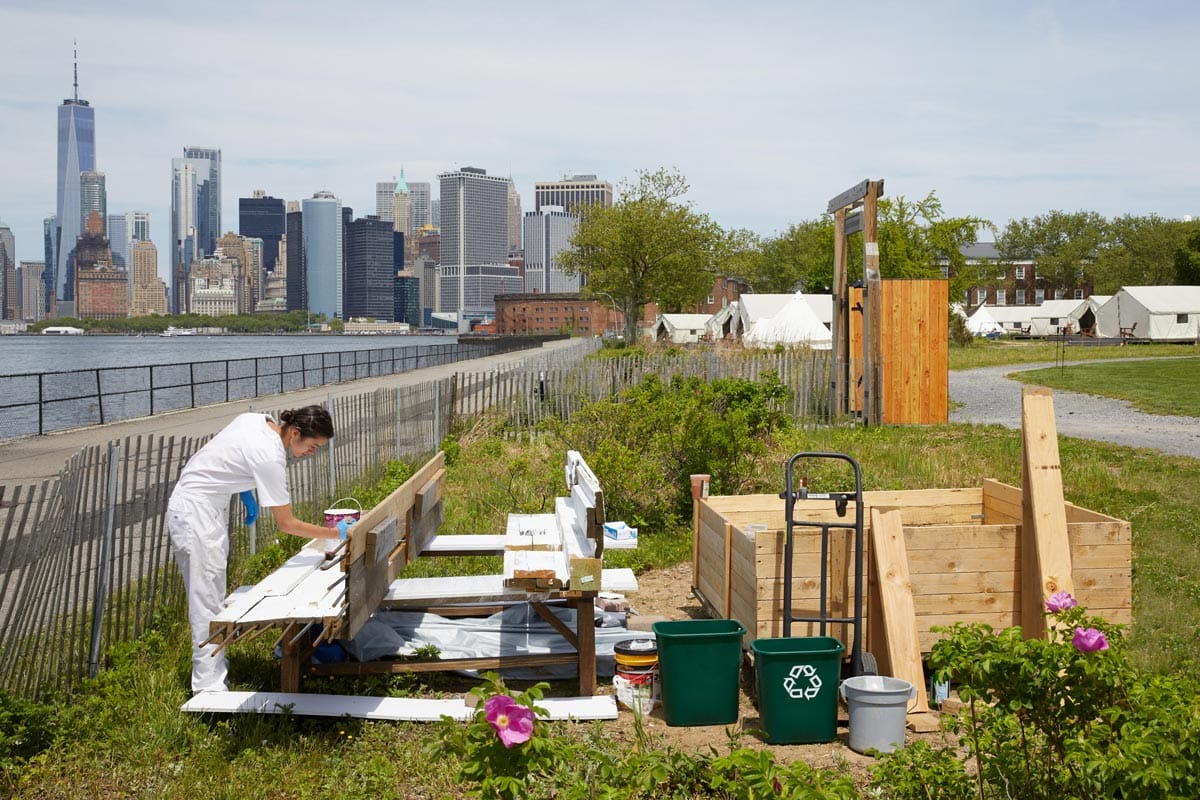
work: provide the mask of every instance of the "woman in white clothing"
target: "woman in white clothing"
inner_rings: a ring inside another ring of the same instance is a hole
[[[329,412],[317,405],[281,413],[278,421],[263,413],[242,413],[191,457],[185,465],[169,501],[167,521],[175,556],[183,574],[192,638],[192,691],[225,690],[228,663],[224,654],[214,656],[216,645],[200,645],[210,637],[209,622],[220,612],[226,592],[226,571],[229,546],[228,507],[232,495],[257,489],[259,505],[271,508],[277,527],[286,533],[307,538],[338,539],[340,531],[301,521],[293,516],[287,482],[287,456],[302,457],[313,454],[335,434]]]

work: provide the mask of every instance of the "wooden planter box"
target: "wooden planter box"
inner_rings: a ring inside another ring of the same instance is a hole
[[[876,572],[871,551],[870,508],[895,508],[901,511],[920,646],[925,653],[939,637],[930,628],[960,622],[984,622],[998,629],[1022,623],[1021,489],[987,480],[981,488],[864,492],[864,557],[868,570],[868,592],[864,597],[865,648],[882,641],[879,616],[870,612],[879,605]],[[697,500],[693,587],[714,616],[737,619],[746,629],[745,646],[751,639],[782,637],[784,501],[775,495],[710,496]],[[1076,597],[1090,612],[1116,623],[1131,623],[1131,523],[1066,503],[1065,508]],[[820,585],[820,529],[796,526],[793,553],[793,616],[817,616]],[[853,615],[853,531],[833,529],[830,534],[830,617]],[[831,500],[806,500],[796,502],[797,519],[838,520]],[[817,623],[792,623],[791,636],[818,635]],[[850,626],[832,625],[829,632],[850,647],[852,640]],[[853,522],[853,503],[841,521]],[[746,533],[749,525],[766,527]]]

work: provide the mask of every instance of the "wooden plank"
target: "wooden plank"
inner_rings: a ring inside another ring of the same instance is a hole
[[[729,618],[732,610],[732,593],[731,589],[732,573],[731,553],[732,549],[733,526],[727,523],[724,527],[724,562],[723,613],[723,618]]]
[[[1012,616],[1014,625],[1019,618],[1020,608],[1020,591],[964,593],[959,592],[947,593],[922,593],[914,590],[913,597],[915,613],[918,618],[933,614],[949,614],[1006,613]]]
[[[906,548],[909,552],[933,550],[945,552],[976,548],[995,548],[999,547],[1016,549],[1019,535],[1017,525],[947,525],[939,526],[905,527]]]
[[[441,501],[445,490],[446,472],[443,468],[436,471],[427,483],[417,491],[414,500],[414,516],[418,519],[430,511],[435,504]]]
[[[507,518],[504,545],[506,550],[562,550],[562,536],[555,513],[525,514],[510,513]]]
[[[381,607],[411,607],[450,601],[465,603],[504,601],[524,601],[528,599],[526,591],[504,587],[502,574],[477,576],[458,576],[431,578],[401,578],[393,581],[386,596],[381,603]],[[602,571],[601,590],[623,592],[637,592],[638,582],[632,571],[627,568],[606,568]]]
[[[202,692],[189,699],[180,710],[192,713],[244,713],[331,717],[347,717],[380,720],[437,722],[444,716],[463,721],[471,719],[477,711],[461,698],[439,699],[334,695],[279,692],[226,692]],[[568,698],[544,698],[538,701],[553,721],[617,719],[618,714],[614,695]]]
[[[883,644],[887,651],[892,676],[909,681],[917,688],[915,711],[924,712],[929,710],[916,623],[916,615],[906,556],[902,516],[899,510],[882,511],[876,507],[871,513],[873,551],[880,591],[880,603],[875,610],[883,618],[885,638]],[[880,650],[879,643],[872,643],[876,650]]]
[[[848,236],[863,231],[863,213],[854,213],[846,214],[843,229],[843,233]]]
[[[836,212],[854,204],[866,197],[868,188],[871,181],[867,179],[840,193],[829,201],[827,205],[827,213],[832,213]],[[879,181],[880,193],[882,193],[882,188],[883,182]]]
[[[407,546],[404,562],[399,564],[399,569],[411,562],[428,549],[430,542],[437,537],[436,533],[443,522],[445,514],[444,503],[439,501],[424,515],[418,520],[411,519],[411,513],[408,522],[409,530],[406,542]]]
[[[353,561],[361,557],[366,545],[365,536],[359,535],[358,531],[367,531],[379,524],[388,516],[393,516],[399,519],[407,519],[414,504],[417,491],[423,488],[439,470],[444,470],[444,453],[439,452],[422,466],[406,481],[372,509],[365,510],[359,522],[351,529],[349,551],[349,560]],[[414,558],[419,554],[419,550],[407,554],[409,558]]]
[[[1022,390],[1023,496],[1023,579],[1022,587],[1023,605],[1021,624],[1028,637],[1042,636],[1044,630],[1043,601],[1058,591],[1074,592],[1070,545],[1068,537],[1052,392],[1044,387],[1026,386]]]
[[[984,479],[983,484],[983,511],[985,524],[1015,523],[1019,524],[1022,520],[1022,511],[1023,501],[1020,489],[991,479]]]
[[[426,544],[420,555],[435,556],[483,555],[502,555],[505,549],[504,544],[506,536],[502,534],[442,534],[434,536]]]

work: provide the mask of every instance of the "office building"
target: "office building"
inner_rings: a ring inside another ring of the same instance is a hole
[[[52,296],[69,304],[74,298],[73,250],[84,229],[80,207],[81,197],[81,174],[96,169],[95,125],[94,110],[87,101],[79,99],[77,56],[74,71],[74,98],[64,99],[58,109],[57,140],[56,222],[52,237],[52,255],[49,260],[54,288]]]
[[[108,218],[106,196],[106,178],[104,172],[92,171],[86,171],[80,174],[80,197],[81,227],[86,229],[86,223],[92,212],[98,213],[103,225],[103,235],[111,240],[112,238],[107,228]]]
[[[510,177],[508,181],[507,212],[508,250],[510,255],[522,249],[522,213],[520,196],[516,189],[515,185]]]
[[[540,211],[527,213],[524,218],[524,292],[529,293],[563,293],[578,292],[581,286],[580,275],[567,276],[559,266],[559,257],[562,252],[571,248],[570,240],[579,225],[579,218],[557,207],[547,206]]]
[[[19,290],[17,285],[15,272],[16,266],[15,236],[9,227],[0,220],[0,318],[7,319],[13,319],[18,318],[10,312],[10,308],[16,308],[18,304]]]
[[[239,232],[242,236],[262,239],[262,269],[264,273],[271,274],[275,272],[280,250],[280,242],[286,231],[285,205],[283,199],[267,196],[263,190],[255,190],[251,198],[239,198]]]
[[[403,270],[395,273],[394,284],[394,307],[393,312],[395,321],[407,323],[411,328],[418,328],[423,327],[423,318],[421,302],[421,292],[420,281],[414,270]]]
[[[129,232],[130,215],[124,214],[112,214],[107,217],[107,235],[110,241],[110,247],[112,252],[114,265],[121,269],[129,269],[131,265],[130,254],[132,239]]]
[[[481,319],[495,316],[495,295],[520,292],[523,282],[517,267],[502,263],[466,265],[460,280],[459,266],[453,265],[442,265],[437,268],[440,291],[440,306],[437,310],[444,313],[458,313],[460,331],[467,330],[463,322],[467,319]]]
[[[131,251],[132,269],[133,299],[131,307],[131,317],[144,316],[152,314],[167,315],[166,283],[159,277],[157,269],[157,247],[150,241],[137,240],[133,243]]]
[[[103,234],[104,223],[99,212],[93,211],[88,219],[85,232],[76,241],[73,273],[75,278],[74,297],[74,315],[81,319],[111,319],[124,318],[129,315],[129,302],[128,273],[114,268],[108,239]]]
[[[623,329],[624,317],[601,298],[584,299],[577,293],[522,293],[496,296],[496,334],[555,334],[567,331],[573,335],[590,336],[605,334]]]
[[[393,205],[394,197],[397,181],[391,181],[376,182],[376,194],[375,215],[381,219],[388,222],[393,222]]]
[[[438,307],[440,303],[440,285],[438,279],[437,265],[436,261],[426,256],[418,255],[414,262],[413,273],[419,282],[421,315],[421,322],[419,327],[430,327],[432,323],[432,314]]]
[[[440,231],[441,225],[440,198],[432,198],[430,202],[431,216],[431,223],[434,228]]]
[[[478,301],[486,296],[491,286],[490,277],[504,275],[508,273],[508,196],[510,181],[506,178],[488,176],[484,169],[466,167],[439,175],[442,210],[440,242],[441,313],[489,306]],[[467,284],[473,274],[480,283],[478,290],[469,290]],[[452,275],[458,282],[457,290],[448,289],[447,278]],[[464,314],[459,313],[460,330],[466,330]],[[467,294],[474,294],[477,302],[471,303]],[[504,268],[497,273],[492,266]]]
[[[427,182],[408,182],[410,201],[410,227],[414,233],[425,227],[433,224],[431,200],[431,185]]]
[[[220,200],[221,150],[211,148],[185,147],[183,158],[172,159],[171,244],[172,308],[177,313],[186,306],[187,272],[190,264],[214,252],[221,225]]]
[[[149,212],[141,211],[135,211],[127,213],[129,235],[132,240],[137,241],[150,241],[150,217]]]
[[[20,301],[21,309],[19,318],[31,322],[39,321],[45,319],[45,285],[44,281],[45,263],[41,261],[21,261],[18,269],[19,277]]]
[[[43,219],[43,250],[46,267],[44,268],[42,277],[44,286],[43,294],[44,300],[43,319],[56,317],[56,285],[55,258],[57,250],[58,225],[56,216],[52,215]]]
[[[346,263],[343,304],[344,318],[370,318],[382,321],[394,321],[394,247],[398,236],[392,224],[375,216],[368,216],[351,222],[346,227],[345,253]]]
[[[403,234],[406,248],[412,246],[414,241],[413,230],[411,224],[411,198],[402,167],[394,189],[393,198],[393,230]],[[412,256],[406,250],[404,257],[405,263],[411,263]]]
[[[600,180],[594,175],[574,175],[565,177],[559,181],[535,182],[535,211],[540,211],[543,207],[550,206],[561,207],[569,213],[578,213],[580,206],[596,204],[604,206],[611,206],[613,201],[613,188],[609,182]]]
[[[262,240],[255,237],[246,237],[230,232],[217,241],[216,253],[222,258],[236,263],[233,278],[237,285],[238,307],[236,313],[252,313],[259,298]]]
[[[314,314],[324,314],[327,319],[343,319],[343,215],[341,201],[330,192],[321,191],[302,201],[304,265],[307,309]]]
[[[286,309],[290,311],[307,309],[306,279],[304,258],[303,217],[302,210],[290,208],[294,204],[300,206],[294,201],[289,201],[289,209],[286,214],[286,276]]]

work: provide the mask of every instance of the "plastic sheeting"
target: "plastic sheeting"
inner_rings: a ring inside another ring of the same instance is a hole
[[[391,657],[415,655],[418,647],[436,645],[442,658],[474,658],[574,652],[573,647],[526,603],[519,603],[485,618],[448,618],[420,611],[379,611],[371,618],[354,639],[340,642],[352,657],[360,661],[371,661]],[[630,631],[624,627],[598,627],[595,632],[598,677],[611,677],[615,671],[613,648],[616,643],[631,639],[655,639],[652,632]],[[500,671],[508,679],[562,679],[578,675],[574,664],[555,665],[510,667]],[[575,612],[573,608],[549,605],[549,609],[569,628],[575,630]],[[597,611],[597,617],[603,618],[603,612]]]

